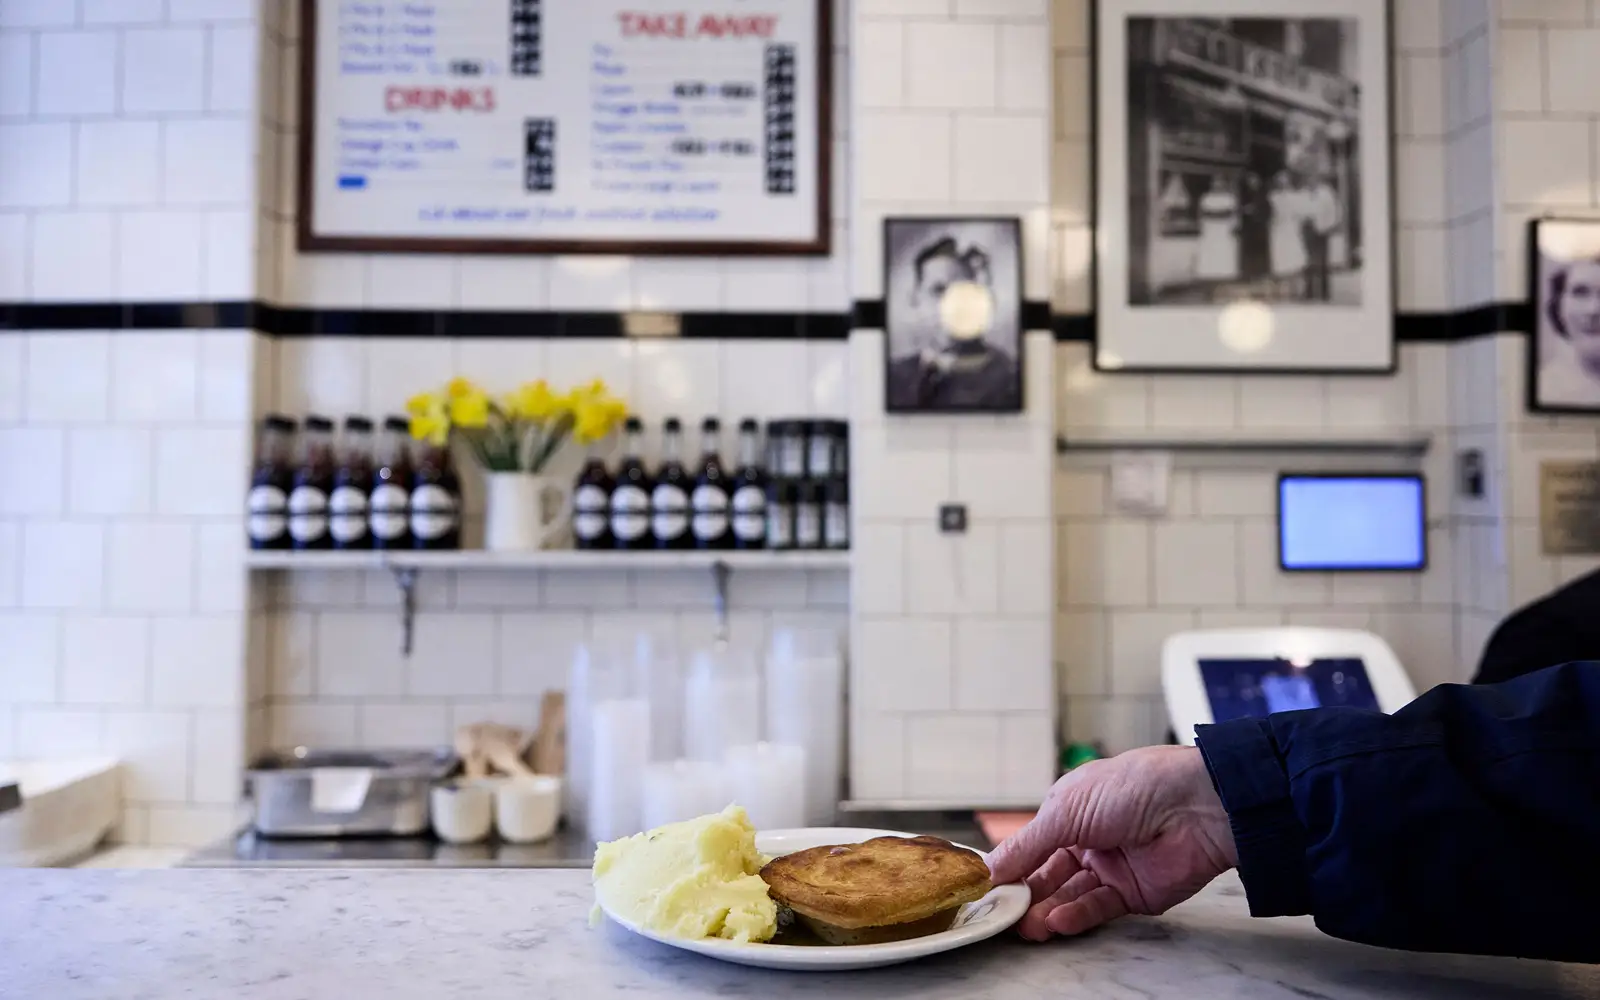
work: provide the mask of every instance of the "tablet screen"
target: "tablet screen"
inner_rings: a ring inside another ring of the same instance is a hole
[[[1201,659],[1198,664],[1214,720],[1220,722],[1241,718],[1260,718],[1272,713],[1320,707],[1344,706],[1377,710],[1379,706],[1362,660],[1355,658],[1334,658],[1314,660],[1306,664],[1295,664],[1284,658],[1256,659]]]
[[[1422,570],[1426,563],[1425,501],[1422,477],[1414,475],[1333,476],[1287,475],[1280,478],[1278,505],[1280,566],[1285,570],[1337,571],[1388,570]]]

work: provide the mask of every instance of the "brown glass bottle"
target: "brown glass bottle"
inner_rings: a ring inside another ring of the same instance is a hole
[[[694,546],[701,549],[724,549],[732,547],[733,540],[729,515],[729,476],[721,461],[721,423],[716,417],[707,417],[701,422],[702,442],[701,457],[690,499],[691,513],[691,534]]]
[[[448,445],[425,445],[417,456],[410,499],[410,524],[414,548],[429,550],[453,550],[460,548],[460,486]]]
[[[747,418],[741,421],[739,428],[738,465],[734,473],[730,490],[731,534],[733,547],[741,549],[764,549],[768,541],[768,474],[762,463],[761,429],[757,420]]]
[[[643,549],[652,547],[650,528],[650,496],[653,482],[642,460],[643,422],[634,416],[625,420],[624,454],[616,475],[610,500],[610,527],[614,547],[620,549]]]
[[[382,433],[378,443],[369,504],[369,520],[372,545],[375,549],[408,549],[414,546],[410,528],[410,497],[413,475],[408,444],[409,422],[406,417],[390,416],[384,420]]]
[[[692,548],[693,540],[690,529],[689,494],[694,482],[681,461],[681,421],[674,417],[663,422],[662,462],[657,472],[651,495],[651,534],[656,548],[673,550]]]
[[[369,498],[372,482],[372,420],[362,416],[352,415],[346,417],[338,450],[338,465],[329,499],[329,531],[334,549],[347,550],[371,549],[369,517]]]
[[[290,545],[287,502],[293,486],[293,436],[296,426],[295,421],[277,414],[270,414],[262,420],[247,502],[247,529],[250,546],[254,549],[275,550],[287,549]]]
[[[290,546],[298,550],[318,550],[331,548],[332,540],[329,530],[328,501],[333,485],[335,470],[332,435],[334,423],[326,417],[313,415],[305,419],[299,458],[287,504]]]
[[[575,544],[578,549],[599,549],[612,548],[615,543],[610,526],[610,505],[614,481],[606,467],[598,441],[590,445],[585,461],[574,483],[573,500],[573,528]]]

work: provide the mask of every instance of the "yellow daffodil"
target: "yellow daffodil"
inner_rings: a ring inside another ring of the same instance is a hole
[[[450,399],[462,398],[475,395],[482,395],[483,391],[468,379],[459,376],[454,378],[447,384],[446,394]]]
[[[423,415],[413,415],[410,422],[410,433],[413,438],[426,441],[430,444],[436,446],[442,446],[447,442],[450,428],[450,424],[448,420],[433,416]]]
[[[451,424],[465,428],[483,428],[489,423],[490,403],[488,396],[481,392],[474,391],[459,395],[452,395],[449,408],[449,419]]]
[[[559,393],[543,379],[524,384],[506,395],[492,397],[468,378],[452,378],[441,391],[419,393],[407,401],[412,437],[443,447],[457,437],[488,470],[539,472],[570,437],[588,445],[612,433],[628,414],[626,402],[612,395],[604,380],[595,379]]]
[[[556,414],[558,407],[558,398],[545,380],[541,379],[535,382],[525,384],[512,393],[508,401],[508,409],[515,418],[541,422]]]
[[[414,416],[422,416],[434,413],[443,409],[443,402],[439,396],[433,393],[424,392],[415,395],[408,399],[406,406],[408,413]]]

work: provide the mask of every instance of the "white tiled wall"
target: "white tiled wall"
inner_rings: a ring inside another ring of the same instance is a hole
[[[883,410],[883,333],[859,330],[852,336],[852,500],[855,513],[852,622],[851,795],[856,801],[976,805],[1037,804],[1054,774],[1054,717],[1050,641],[1053,583],[1051,485],[1054,443],[1054,343],[1047,331],[1025,335],[1025,413],[1011,417],[888,417]],[[856,188],[852,229],[856,298],[881,298],[881,225],[886,215],[1012,214],[1023,219],[1026,296],[1037,301],[1049,297],[1050,117],[1048,4],[1013,0],[904,3],[864,0],[854,5]],[[970,526],[964,535],[940,534],[936,507],[943,502],[966,503]]]

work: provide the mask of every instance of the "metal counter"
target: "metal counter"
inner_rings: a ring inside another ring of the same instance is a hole
[[[333,839],[278,839],[261,837],[249,830],[191,854],[179,864],[184,868],[559,868],[588,869],[593,861],[594,842],[585,831],[563,825],[552,839],[528,846],[491,842],[462,846],[446,844],[429,837],[360,837]],[[936,836],[986,851],[991,846],[971,813],[850,813],[839,822],[857,828],[889,829]]]

